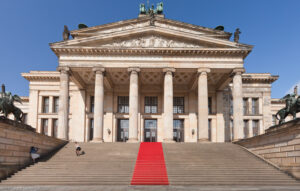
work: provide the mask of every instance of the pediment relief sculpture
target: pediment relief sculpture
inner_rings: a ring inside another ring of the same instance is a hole
[[[126,40],[122,40],[116,41],[112,43],[103,45],[103,47],[108,47],[129,48],[200,48],[204,47],[197,44],[170,39],[163,38],[158,36],[148,36],[146,37],[142,37],[134,39]]]

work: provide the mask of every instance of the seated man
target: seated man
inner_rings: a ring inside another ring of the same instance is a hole
[[[33,146],[30,148],[30,151],[31,157],[34,163],[35,163],[35,160],[40,157],[40,154],[37,154],[38,148]]]

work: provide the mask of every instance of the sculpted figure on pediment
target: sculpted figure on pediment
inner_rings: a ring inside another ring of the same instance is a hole
[[[126,47],[126,48],[130,47],[143,48],[141,47],[158,48],[198,48],[202,47],[196,44],[189,43],[176,41],[171,39],[167,39],[156,36],[149,36],[147,37],[142,37],[135,39],[121,41],[117,41],[110,44],[106,44],[102,46],[124,47]]]

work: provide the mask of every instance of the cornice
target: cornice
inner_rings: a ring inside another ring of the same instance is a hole
[[[244,59],[251,51],[251,49],[239,49],[217,48],[194,49],[180,48],[174,48],[170,49],[164,48],[109,48],[81,47],[75,47],[61,48],[57,47],[57,48],[52,47],[53,52],[58,56],[61,54],[80,55],[101,55],[105,54],[112,55],[133,55],[131,54],[138,55],[180,55],[184,56],[189,55],[195,56],[198,55],[208,55],[215,56],[213,55],[232,56],[243,56]]]
[[[243,83],[272,83],[276,81],[279,77],[280,76],[275,75],[271,76],[270,74],[258,74],[260,73],[254,74],[256,73],[252,74],[247,74],[247,73],[242,75],[242,79]]]
[[[42,80],[59,81],[60,79],[60,77],[59,72],[55,72],[51,71],[47,72],[48,71],[44,71],[40,72],[36,72],[24,73],[20,74],[26,79],[29,81],[37,81]]]

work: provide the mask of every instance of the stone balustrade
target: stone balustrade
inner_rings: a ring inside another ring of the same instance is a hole
[[[29,153],[31,145],[39,148],[38,152],[42,157],[54,151],[64,145],[67,142],[62,140],[36,133],[34,129],[27,125],[18,123],[14,121],[0,117],[0,180],[31,163],[31,158]]]
[[[262,157],[266,160],[276,165],[281,169],[291,174],[296,178],[300,179],[300,119],[290,121],[284,124],[280,125],[273,126],[268,129],[265,134],[246,139],[241,140],[234,143],[241,145],[246,148],[252,152]]]

